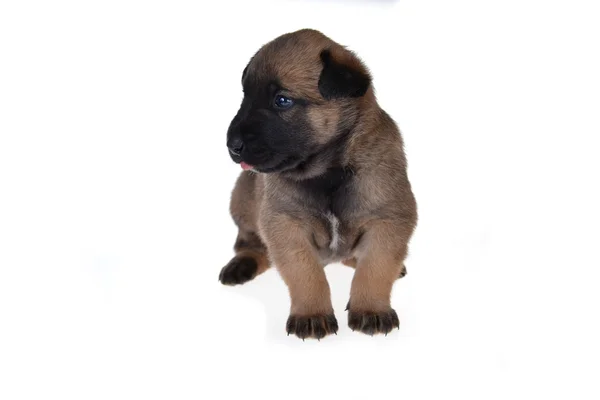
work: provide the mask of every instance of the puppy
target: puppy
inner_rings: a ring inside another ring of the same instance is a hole
[[[399,326],[398,316],[390,303],[392,287],[396,279],[405,274],[404,263],[408,245],[417,222],[417,208],[408,177],[402,138],[395,122],[378,104],[373,90],[370,72],[355,54],[318,31],[306,29],[282,35],[263,46],[252,58],[242,73],[243,101],[227,132],[227,144],[230,157],[244,169],[237,181],[231,197],[230,211],[239,231],[234,247],[235,257],[222,269],[219,279],[225,285],[245,284],[274,265],[288,287],[292,301],[286,331],[301,338],[321,338],[338,330],[324,268],[328,263],[341,262],[355,268],[347,309],[350,328],[370,335],[389,332]]]

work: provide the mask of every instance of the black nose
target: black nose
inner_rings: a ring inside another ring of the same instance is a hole
[[[231,154],[238,156],[241,154],[241,153],[244,147],[242,140],[238,138],[233,138],[235,139],[230,139],[227,145]]]

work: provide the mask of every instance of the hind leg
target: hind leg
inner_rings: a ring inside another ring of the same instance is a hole
[[[246,231],[240,229],[234,248],[236,254],[220,272],[219,279],[224,285],[235,285],[242,284],[253,279],[260,274],[267,270],[270,266],[266,249],[259,238],[255,233]]]
[[[356,264],[357,262],[356,258],[352,258],[344,260],[343,259],[342,264],[354,268],[356,268]],[[398,279],[403,278],[405,275],[406,277],[407,271],[406,266],[403,263]]]
[[[230,211],[232,217],[239,229],[238,235],[234,247],[235,255],[220,272],[219,279],[223,284],[230,285],[242,284],[254,278],[269,268],[270,263],[266,247],[261,240],[258,234],[257,222],[258,206],[260,200],[261,192],[256,175],[244,171],[239,177],[232,192]]]

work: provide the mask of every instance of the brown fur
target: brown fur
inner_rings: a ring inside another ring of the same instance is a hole
[[[257,267],[250,279],[263,272],[273,263],[288,287],[291,299],[291,314],[287,331],[302,337],[321,337],[337,330],[328,284],[323,267],[329,263],[342,261],[355,269],[350,295],[348,321],[351,328],[368,334],[385,333],[398,325],[397,316],[390,303],[392,287],[396,279],[405,273],[404,264],[410,239],[417,222],[417,208],[408,177],[402,138],[395,123],[378,104],[371,85],[363,96],[325,101],[319,92],[318,81],[322,66],[318,55],[325,48],[329,48],[335,61],[368,75],[366,67],[354,54],[317,31],[303,30],[282,36],[262,47],[248,66],[248,76],[275,76],[293,95],[312,100],[305,111],[319,143],[328,143],[341,129],[350,132],[339,163],[352,171],[352,182],[346,195],[350,199],[342,214],[336,216],[339,221],[339,246],[334,250],[328,247],[333,239],[331,221],[326,218],[328,210],[307,206],[298,185],[307,179],[320,176],[332,166],[332,158],[326,154],[315,160],[303,173],[295,175],[243,172],[238,180],[232,195],[231,213],[240,230],[235,247],[236,255],[226,268],[235,273],[238,259],[250,257],[256,261]]]

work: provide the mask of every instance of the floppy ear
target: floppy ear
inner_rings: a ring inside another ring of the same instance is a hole
[[[250,65],[254,59],[256,55],[255,53],[250,59],[244,69],[242,73],[242,75],[241,80],[243,84],[243,82],[247,74],[248,69]]]
[[[253,59],[251,59],[246,66],[243,71],[242,74],[241,81],[243,85],[243,83],[245,78],[248,70],[249,65],[252,60]]]
[[[365,66],[352,53],[344,54],[339,54],[335,58],[330,49],[326,49],[319,54],[323,65],[323,69],[319,78],[318,87],[321,94],[325,99],[330,99],[350,97],[351,98],[362,97],[367,91],[371,83],[371,77]]]
[[[243,82],[246,75],[248,69],[248,65],[246,65],[246,67],[244,69],[242,73],[242,77],[241,78],[242,82]]]

